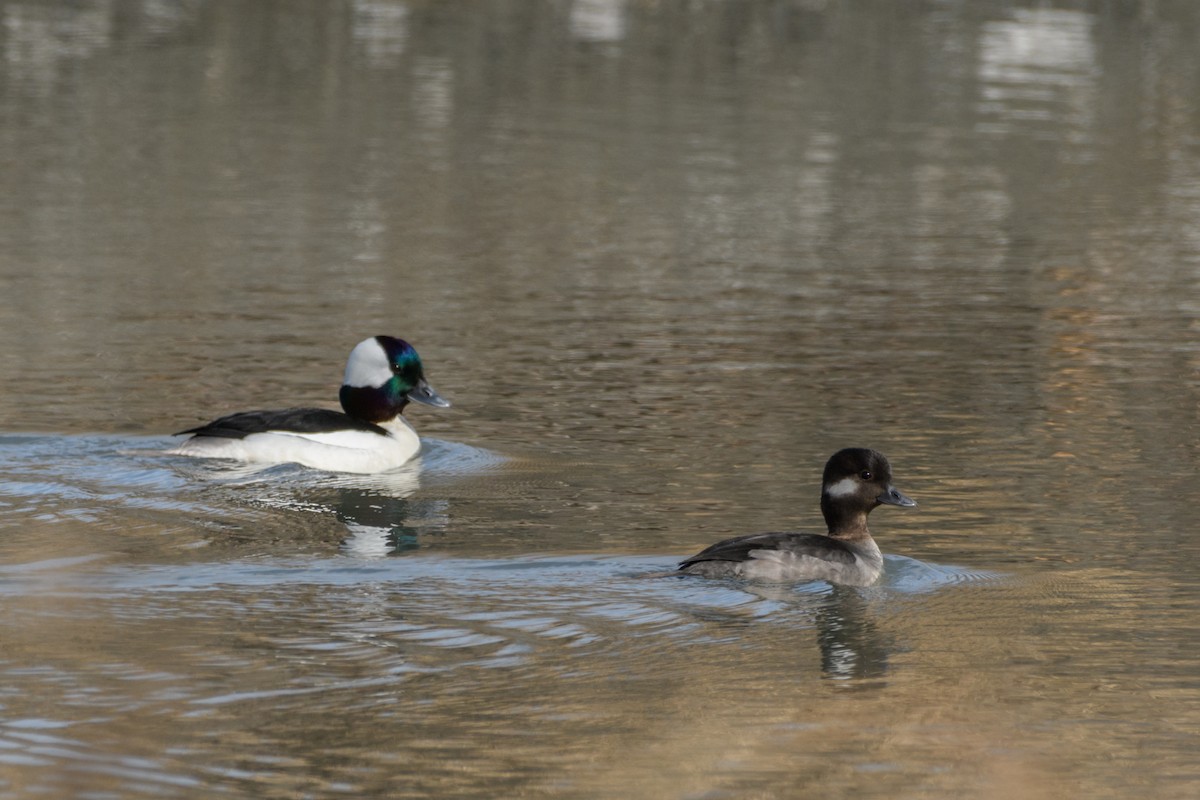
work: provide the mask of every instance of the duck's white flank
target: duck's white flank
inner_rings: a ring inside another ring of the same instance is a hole
[[[399,467],[417,455],[421,448],[419,436],[401,415],[378,425],[388,431],[387,436],[365,431],[340,431],[317,433],[274,431],[250,434],[240,439],[217,437],[192,437],[168,453],[203,458],[222,458],[254,463],[295,463],[323,470],[356,473],[375,473]]]

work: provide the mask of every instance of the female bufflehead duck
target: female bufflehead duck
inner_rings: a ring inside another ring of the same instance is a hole
[[[169,453],[204,458],[221,458],[260,463],[296,463],[323,470],[359,473],[374,473],[400,466],[415,456],[420,448],[420,439],[401,413],[410,400],[437,407],[450,407],[450,403],[439,396],[424,379],[421,362],[415,349],[403,340],[388,336],[377,336],[361,342],[350,352],[339,397],[345,413],[319,408],[299,408],[236,413],[174,435],[194,434]]]
[[[821,507],[828,529],[828,535],[782,532],[761,533],[732,538],[714,544],[679,564],[678,572],[709,577],[741,577],[780,581],[821,580],[847,585],[864,586],[874,582],[883,571],[882,555],[867,527],[867,516],[880,503],[909,508],[918,505],[891,485],[891,467],[886,457],[877,451],[860,448],[848,448],[833,454],[824,468]]]

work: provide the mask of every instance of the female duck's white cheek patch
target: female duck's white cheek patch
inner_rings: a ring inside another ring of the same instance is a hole
[[[857,490],[857,482],[852,478],[845,478],[837,482],[826,486],[825,493],[832,497],[841,497],[854,494]]]

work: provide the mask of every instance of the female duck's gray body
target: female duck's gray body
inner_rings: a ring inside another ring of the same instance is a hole
[[[833,455],[825,466],[820,505],[828,528],[828,535],[785,532],[759,533],[722,540],[679,564],[679,572],[710,577],[738,577],[775,581],[823,580],[846,585],[863,586],[874,582],[883,571],[883,556],[867,528],[867,517],[874,508],[882,504],[914,508],[916,503],[891,485],[892,476],[889,461],[878,451],[860,448],[847,448]]]

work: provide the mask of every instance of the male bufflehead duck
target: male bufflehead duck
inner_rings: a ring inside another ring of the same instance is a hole
[[[419,452],[421,441],[401,413],[410,400],[437,407],[450,407],[450,403],[438,395],[424,379],[421,362],[415,349],[404,340],[388,336],[377,336],[360,342],[349,355],[339,398],[345,413],[320,408],[302,408],[241,412],[175,434],[193,436],[168,453],[205,458],[221,458],[260,463],[295,463],[328,471],[371,473],[387,470],[404,464]]]
[[[709,577],[739,577],[778,581],[820,580],[855,586],[872,584],[883,571],[882,555],[867,527],[867,515],[880,504],[911,508],[918,504],[891,485],[891,469],[887,458],[875,450],[849,447],[834,454],[825,465],[820,504],[828,529],[828,535],[782,532],[759,533],[731,538],[714,544],[679,564],[678,572]]]

